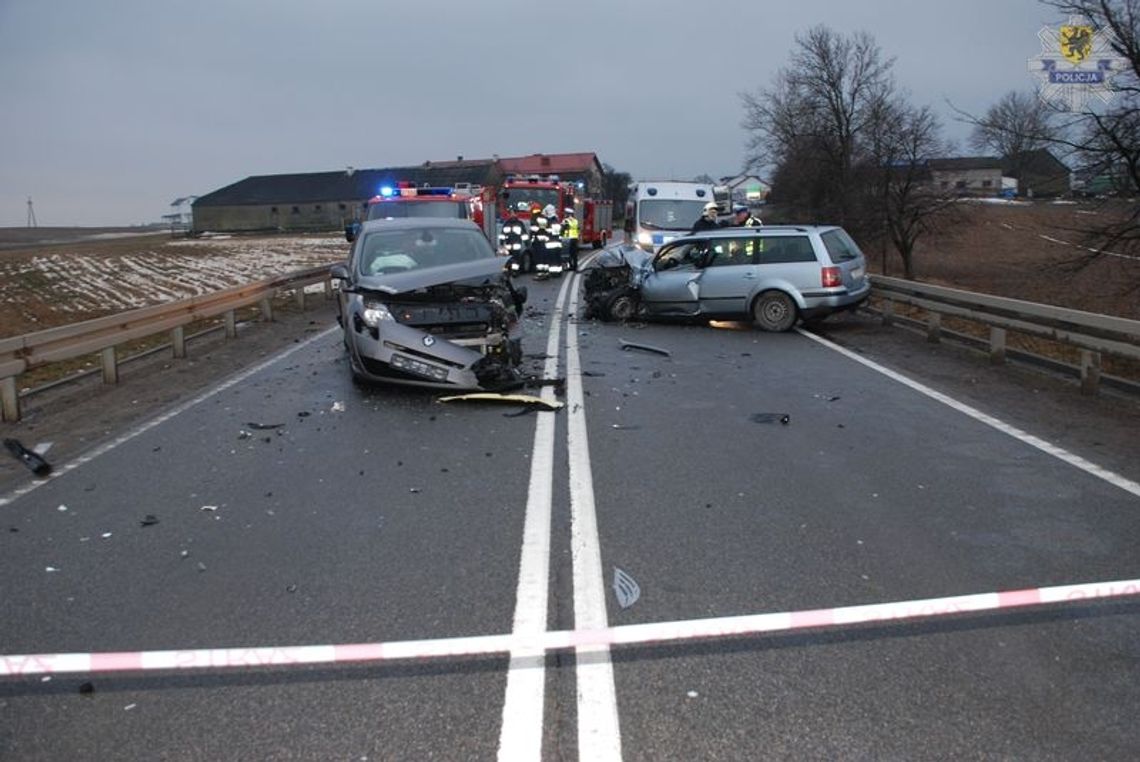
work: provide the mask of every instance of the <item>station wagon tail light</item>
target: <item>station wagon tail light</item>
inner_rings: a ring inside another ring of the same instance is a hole
[[[822,287],[827,288],[838,287],[842,285],[841,272],[839,267],[831,266],[821,268],[821,283]]]

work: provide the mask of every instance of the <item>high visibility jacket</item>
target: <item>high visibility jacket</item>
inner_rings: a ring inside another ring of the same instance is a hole
[[[568,216],[564,221],[563,226],[563,234],[569,239],[575,240],[579,238],[579,223],[576,217],[572,216]]]

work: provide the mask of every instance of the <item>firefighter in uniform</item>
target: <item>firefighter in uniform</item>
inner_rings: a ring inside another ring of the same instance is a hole
[[[511,271],[520,271],[523,265],[522,259],[523,253],[528,247],[530,239],[529,225],[520,218],[518,212],[526,213],[527,209],[526,202],[519,202],[517,207],[518,213],[513,208],[504,222],[499,237],[500,245],[511,259]]]
[[[568,207],[564,209],[563,228],[563,235],[566,240],[566,247],[568,254],[569,268],[572,272],[578,270],[579,230],[579,224],[574,212],[574,208]]]

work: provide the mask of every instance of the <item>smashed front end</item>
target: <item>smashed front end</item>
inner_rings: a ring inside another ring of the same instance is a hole
[[[652,269],[652,256],[636,247],[627,245],[603,251],[584,272],[583,285],[584,317],[605,320],[627,320],[640,313],[639,288],[648,270]]]
[[[482,265],[483,274],[449,280],[449,275],[469,275],[474,268],[437,268],[440,272],[423,271],[416,280],[397,277],[361,283],[351,297],[346,336],[354,373],[365,380],[452,389],[500,390],[518,387],[523,381],[520,373],[522,328],[518,318],[525,298],[502,272],[501,258]]]

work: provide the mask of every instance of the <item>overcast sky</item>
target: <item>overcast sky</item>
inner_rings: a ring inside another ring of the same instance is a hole
[[[741,168],[746,138],[738,92],[766,87],[789,56],[796,33],[821,22],[840,32],[869,31],[895,63],[895,77],[917,103],[930,103],[943,114],[947,133],[964,151],[968,128],[953,121],[945,100],[977,114],[1007,90],[1033,88],[1025,61],[1040,52],[1037,31],[1059,19],[1036,0],[693,0],[571,0],[565,3],[439,0],[219,0],[0,0],[0,226],[25,226],[30,195],[39,225],[135,225],[157,221],[178,196],[202,195],[251,175],[380,167],[446,159],[587,151],[637,179],[688,179],[698,174],[731,175]]]

